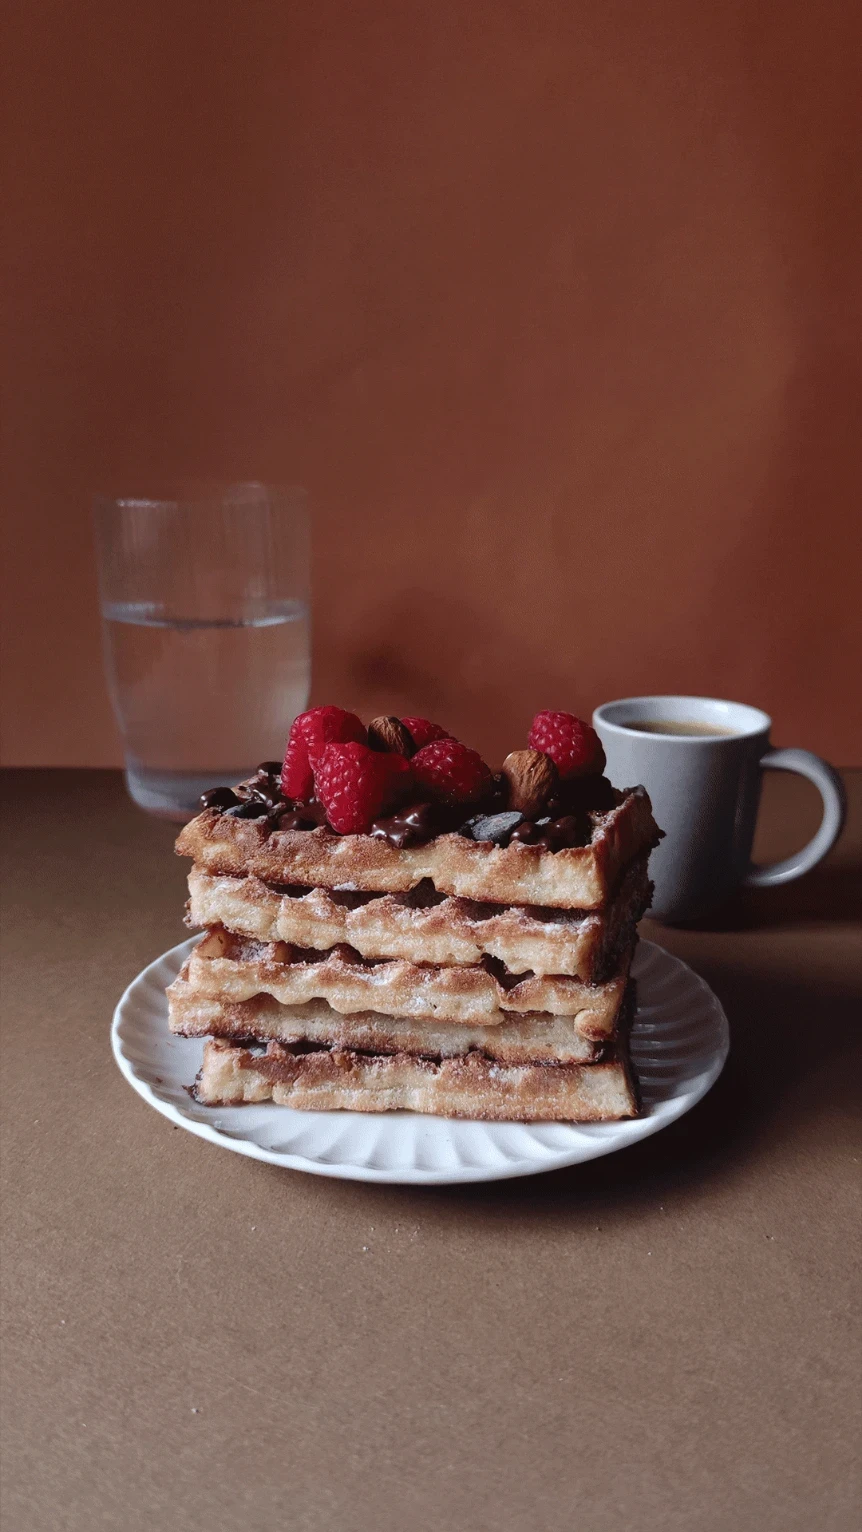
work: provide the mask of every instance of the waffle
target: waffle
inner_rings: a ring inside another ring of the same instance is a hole
[[[414,963],[463,967],[479,964],[486,955],[500,960],[511,973],[571,976],[593,983],[607,977],[623,931],[632,929],[648,905],[651,889],[643,857],[626,870],[613,902],[605,911],[589,913],[481,903],[436,893],[427,883],[406,894],[337,893],[326,889],[276,891],[256,877],[218,876],[193,866],[189,875],[188,924],[200,927],[222,925],[233,932],[265,942],[281,940],[306,948],[327,949],[346,942],[366,959],[402,958]]]
[[[403,1054],[369,1055],[347,1050],[322,1050],[296,1053],[280,1042],[269,1042],[264,1054],[218,1039],[205,1043],[203,1065],[192,1090],[202,1104],[223,1106],[270,1101],[302,1110],[378,1112],[396,1110],[482,1120],[599,1122],[636,1116],[637,1100],[624,1047],[613,1060],[586,1066],[576,1064],[500,1065],[476,1053],[433,1061]]]
[[[283,1006],[267,994],[237,1003],[202,995],[181,978],[172,985],[169,1000],[169,1026],[174,1033],[191,1037],[214,1036],[244,1042],[310,1043],[329,1048],[375,1054],[395,1053],[434,1058],[456,1057],[475,1050],[498,1062],[509,1064],[544,1063],[598,1063],[606,1050],[602,1043],[583,1038],[570,1018],[534,1014],[515,1020],[509,1018],[494,1026],[441,1024],[363,1012],[344,1017],[320,1000],[300,1006]]]
[[[527,975],[515,978],[482,965],[467,968],[423,966],[400,960],[365,961],[351,947],[339,946],[327,952],[295,948],[286,943],[256,943],[216,927],[193,949],[180,977],[199,994],[236,1003],[266,993],[284,1005],[299,1005],[322,998],[342,1015],[371,1010],[408,1018],[461,1023],[501,1024],[509,1013],[542,1012],[570,1017],[581,1036],[598,1041],[612,1036],[626,983],[632,946],[622,955],[615,978],[597,986],[569,977]]]
[[[311,830],[273,830],[266,819],[239,819],[208,808],[182,829],[176,844],[178,854],[189,856],[207,873],[240,876],[251,874],[269,883],[389,893],[404,893],[428,878],[439,892],[473,900],[585,910],[597,909],[610,899],[626,865],[649,852],[660,838],[645,789],[638,787],[620,793],[613,809],[590,813],[591,843],[554,852],[523,844],[497,845],[450,833],[402,850],[370,835],[339,835],[324,826]]]

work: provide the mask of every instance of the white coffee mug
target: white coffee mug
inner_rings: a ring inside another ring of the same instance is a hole
[[[785,883],[806,873],[828,853],[842,830],[846,808],[843,785],[834,768],[804,748],[770,749],[770,716],[753,706],[707,698],[680,696],[643,696],[608,702],[595,711],[592,719],[607,755],[606,774],[617,787],[643,784],[649,792],[656,820],[666,836],[650,859],[650,875],[656,885],[651,914],[670,923],[698,918],[719,905],[736,886],[763,887]],[[823,818],[817,833],[799,852],[770,866],[754,867],[750,861],[763,769],[794,771],[812,780],[823,798]]]

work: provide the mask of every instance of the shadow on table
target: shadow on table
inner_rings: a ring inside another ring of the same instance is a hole
[[[826,863],[799,880],[769,889],[743,889],[736,892],[719,910],[700,920],[681,924],[680,929],[707,932],[728,932],[778,928],[820,922],[838,923],[859,920],[862,909],[862,866],[845,864],[831,865]]]
[[[442,1189],[429,1194],[474,1204],[504,1204],[514,1210],[559,1210],[568,1204],[593,1204],[646,1199],[700,1185],[757,1152],[758,1139],[781,1104],[807,1077],[810,1088],[803,1101],[806,1113],[829,1113],[858,1095],[862,1066],[847,1068],[847,1056],[862,1040],[861,986],[826,992],[821,985],[753,978],[717,964],[698,966],[723,1002],[731,1025],[731,1052],[725,1072],[703,1101],[675,1124],[629,1148],[594,1161],[536,1177]]]
[[[714,1180],[726,1180],[762,1153],[777,1115],[824,1119],[853,1109],[862,1080],[862,972],[858,984],[775,980],[771,975],[756,976],[720,962],[698,961],[698,969],[723,1002],[731,1027],[731,1051],[725,1071],[701,1103],[671,1126],[630,1147],[580,1165],[521,1178],[456,1186],[424,1187],[343,1183],[344,1196],[377,1199],[393,1207],[407,1199],[414,1217],[418,1201],[439,1214],[460,1216],[468,1210],[479,1225],[485,1213],[492,1220],[513,1215],[523,1228],[529,1221],[576,1218],[579,1211],[614,1213],[634,1206],[648,1208],[672,1195],[701,1197]],[[259,1173],[273,1176],[274,1191],[284,1184],[281,1170],[258,1165]]]

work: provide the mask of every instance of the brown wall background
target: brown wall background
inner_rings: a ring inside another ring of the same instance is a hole
[[[807,744],[844,763],[862,760],[858,705],[847,702],[861,653],[856,603],[860,490],[859,10],[853,0],[656,0],[642,4],[603,0],[292,0],[123,5],[19,0],[7,38],[12,126],[6,216],[11,265],[5,418],[5,757],[13,763],[107,764],[120,758],[102,683],[88,499],[98,485],[183,474],[304,481],[316,505],[315,697],[373,711],[426,711],[491,753],[508,749],[537,705],[591,709],[600,699],[649,689],[739,696],[773,712],[777,742]]]

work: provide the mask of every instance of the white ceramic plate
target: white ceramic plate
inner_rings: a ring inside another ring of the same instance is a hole
[[[721,1073],[729,1048],[728,1024],[720,1003],[704,981],[688,967],[649,941],[639,943],[632,972],[638,981],[638,1009],[630,1045],[642,1092],[644,1114],[639,1120],[593,1125],[494,1123],[438,1118],[403,1112],[375,1114],[304,1112],[270,1104],[211,1109],[197,1104],[186,1092],[201,1066],[203,1041],[175,1036],[168,1031],[165,988],[176,975],[197,938],[192,938],[151,963],[129,986],[116,1008],[112,1028],[113,1053],[124,1076],[147,1102],[174,1123],[216,1144],[269,1163],[322,1175],[380,1182],[439,1184],[491,1180],[528,1175],[593,1159],[634,1143],[677,1120],[702,1098]]]

